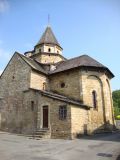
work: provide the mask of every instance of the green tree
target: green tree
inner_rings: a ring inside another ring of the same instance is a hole
[[[115,117],[118,115],[120,115],[120,90],[116,90],[112,92],[113,102],[114,109]]]

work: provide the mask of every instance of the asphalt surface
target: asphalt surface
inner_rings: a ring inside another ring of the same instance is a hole
[[[71,140],[50,139],[36,140],[38,139],[31,139],[28,137],[12,134],[8,133],[0,132],[0,160],[120,160],[119,158],[120,152],[120,132],[113,133],[109,134],[108,133],[95,136],[87,137],[83,137],[79,139]]]

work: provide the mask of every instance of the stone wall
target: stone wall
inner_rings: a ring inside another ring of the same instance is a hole
[[[105,125],[104,124],[110,123],[108,124],[113,125],[112,108],[112,100],[111,96],[110,89],[106,80],[108,77],[103,73],[105,72],[89,71],[80,71],[80,81],[82,88],[80,95],[82,96],[84,104],[86,104],[93,107],[89,112],[88,120],[89,132],[96,132],[99,130],[100,130],[104,129]],[[95,109],[93,105],[92,91],[94,91],[95,90],[97,94],[97,106]]]
[[[48,53],[44,53],[44,55],[42,52],[41,54],[37,54],[35,58],[35,59],[41,63],[47,63],[45,64],[50,63],[52,63],[53,64],[61,61],[64,60],[62,57],[57,54]]]
[[[23,105],[24,110],[23,114],[22,129],[22,133],[27,134],[34,134],[36,132],[37,128],[37,118],[38,112],[37,114],[38,110],[38,95],[36,91],[28,91],[30,90],[24,92]],[[34,103],[33,105],[31,104]]]
[[[18,54],[15,54],[4,71],[0,79],[0,97],[2,97],[0,104],[1,104],[0,109],[1,107],[1,127],[3,130],[7,130],[13,132],[21,132],[22,123],[23,115],[23,90],[25,90],[29,88],[30,86],[30,68],[22,59]]]
[[[75,106],[71,105],[71,130],[72,138],[74,138],[84,134],[87,134],[88,126],[88,111],[86,109],[82,108],[78,107],[80,106]]]
[[[35,53],[39,53],[40,51],[43,52],[49,52],[49,48],[50,50],[50,52],[53,53],[57,53],[62,54],[62,49],[59,47],[55,45],[49,44],[51,45],[47,44],[43,44],[43,45],[36,46]]]
[[[30,72],[31,68],[26,64],[18,54],[15,54],[12,59],[9,63],[8,65],[5,69],[0,79],[0,96],[4,95],[8,94],[10,95],[14,95],[16,91],[17,92],[20,92],[29,88],[30,84]]]
[[[48,126],[51,138],[55,138],[72,139],[76,137],[85,133],[89,133],[88,118],[88,110],[79,107],[71,104],[68,104],[64,102],[57,100],[41,95],[41,93],[34,90],[30,90],[30,91],[25,92],[24,99],[24,105],[26,109],[24,117],[25,117],[24,127],[23,132],[27,134],[29,130],[29,133],[35,130],[39,130],[43,128],[43,106],[48,106],[49,111],[48,120]],[[61,106],[62,105],[66,105],[67,107],[67,118],[64,120],[60,120],[59,117],[59,106]],[[34,115],[30,109],[30,101],[34,101],[35,103],[35,110]]]
[[[51,138],[71,138],[71,110],[70,105],[69,105],[64,102],[60,101],[50,98],[43,96],[41,96],[37,99],[39,100],[38,103],[38,127],[42,128],[42,109],[43,109],[42,107],[47,105],[49,108],[49,127],[51,134]],[[59,106],[62,105],[67,105],[67,119],[65,120],[60,120],[59,117]]]
[[[79,72],[78,70],[75,70],[71,71],[63,72],[53,75],[50,76],[50,88],[51,90],[60,94],[62,94],[71,98],[78,100],[80,100],[80,91],[79,76]],[[63,83],[66,85],[63,87],[61,87],[62,82]]]
[[[49,90],[49,81],[47,77],[48,76],[46,76],[43,74],[38,73],[34,71],[31,71],[30,86],[30,88],[38,89],[43,90]]]
[[[120,130],[120,120],[116,120],[116,128]]]
[[[109,123],[114,125],[115,122],[114,121],[113,104],[112,99],[112,95],[110,85],[109,79],[105,76],[107,75],[104,75],[103,84],[104,95],[105,107],[106,121]]]

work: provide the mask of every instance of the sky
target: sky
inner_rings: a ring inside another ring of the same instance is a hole
[[[6,65],[15,51],[17,51],[22,54],[27,51],[32,50],[40,38],[45,29],[48,24],[48,13],[50,16],[50,25],[57,39],[61,45],[63,49],[63,54],[67,59],[79,56],[83,54],[87,54],[109,68],[115,76],[111,81],[112,90],[120,89],[120,0],[19,0],[0,0],[0,73],[3,71]]]

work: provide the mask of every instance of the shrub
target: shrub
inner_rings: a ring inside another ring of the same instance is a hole
[[[120,115],[117,115],[116,118],[116,120],[120,120]]]

